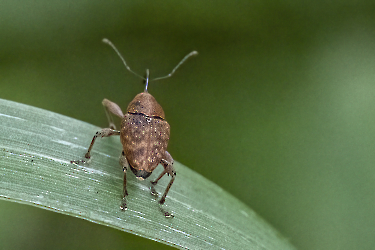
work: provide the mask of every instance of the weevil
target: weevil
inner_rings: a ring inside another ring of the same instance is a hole
[[[145,87],[144,92],[137,94],[129,104],[124,115],[121,109],[117,104],[106,99],[102,101],[109,123],[109,127],[96,132],[85,156],[86,159],[90,159],[92,149],[97,137],[106,137],[118,135],[122,144],[123,148],[120,158],[120,165],[122,166],[124,174],[123,185],[123,198],[121,207],[122,211],[127,209],[126,198],[128,196],[126,175],[129,168],[139,180],[143,180],[149,177],[160,162],[164,166],[164,170],[151,184],[152,189],[165,174],[172,176],[159,203],[164,204],[167,195],[176,177],[176,172],[173,166],[174,160],[167,150],[170,133],[170,126],[165,118],[165,114],[161,106],[152,95],[148,93],[148,85],[149,81],[154,81],[170,77],[188,58],[199,53],[193,51],[184,57],[173,69],[170,74],[149,80],[149,70],[147,69],[145,78],[132,71],[118,50],[108,39],[104,38],[102,41],[112,47],[121,59],[127,70],[145,80]],[[112,114],[121,118],[121,129],[117,130],[112,118]],[[86,161],[72,161],[72,163],[85,163]]]

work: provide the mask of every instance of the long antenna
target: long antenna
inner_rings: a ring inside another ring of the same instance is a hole
[[[191,52],[182,59],[173,70],[169,74],[165,76],[152,79],[152,81],[154,81],[167,78],[172,76],[177,69],[190,57],[196,55],[198,55],[198,52],[197,51],[193,51]]]
[[[118,55],[122,61],[126,68],[127,69],[132,73],[137,76],[144,80],[146,80],[146,79],[138,74],[131,70],[129,66],[127,65],[125,60],[117,49],[112,43],[112,42],[107,39],[107,38],[103,38],[105,39],[102,39],[102,43],[103,42],[107,44],[113,48],[114,50]]]
[[[171,77],[180,66],[189,58],[193,56],[198,55],[198,53],[197,51],[193,51],[186,55],[173,69],[168,75],[161,77],[159,77],[149,80],[149,70],[147,69],[146,71],[147,77],[145,78],[131,70],[129,66],[127,64],[125,60],[117,49],[112,43],[111,41],[110,41],[106,38],[105,38],[101,41],[112,47],[114,50],[118,55],[127,69],[132,73],[137,76],[144,80],[145,80],[146,85],[145,88],[145,92],[147,92],[148,85],[149,81],[154,81]]]

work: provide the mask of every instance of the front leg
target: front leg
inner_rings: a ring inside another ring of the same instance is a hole
[[[116,103],[112,102],[107,99],[103,99],[102,104],[104,106],[106,115],[109,123],[109,128],[113,129],[117,129],[116,128],[113,121],[111,113],[112,114],[113,114],[121,118],[121,120],[124,116],[124,115],[121,109]]]
[[[165,200],[166,197],[174,181],[176,174],[176,172],[173,166],[174,161],[171,155],[166,151],[165,156],[166,159],[162,159],[161,163],[164,167],[164,171],[160,174],[160,176],[154,181],[150,183],[155,186],[160,179],[166,174],[171,175],[171,179],[162,197],[159,202],[160,204],[164,204]]]

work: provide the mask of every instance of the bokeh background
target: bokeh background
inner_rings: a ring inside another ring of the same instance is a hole
[[[351,1],[276,1],[242,0],[236,1],[96,1],[57,1],[53,0],[19,1],[2,1],[0,3],[0,98],[27,104],[62,114],[103,127],[108,124],[100,101],[105,97],[115,102],[125,109],[130,100],[143,89],[141,80],[128,72],[112,49],[100,41],[106,36],[117,46],[133,70],[143,75],[147,67],[154,77],[166,75],[186,53],[196,49],[200,54],[183,65],[172,78],[150,83],[149,90],[163,107],[172,129],[169,151],[175,159],[218,184],[257,212],[301,250],[375,249],[375,145],[375,1]],[[133,235],[68,216],[12,202],[0,201],[0,244],[5,249],[169,249],[170,247]]]

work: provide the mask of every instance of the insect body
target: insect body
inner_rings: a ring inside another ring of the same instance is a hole
[[[127,109],[127,114],[122,118],[121,129],[121,141],[123,145],[123,149],[128,161],[130,167],[133,173],[139,178],[146,179],[157,166],[160,163],[172,162],[173,160],[166,150],[167,149],[170,132],[170,127],[165,118],[164,112],[162,108],[156,101],[154,97],[146,92],[144,92],[137,95],[129,105]],[[171,174],[174,179],[175,173],[170,169],[167,173]]]
[[[88,160],[91,156],[91,151],[97,137],[108,137],[114,135],[119,135],[123,146],[123,150],[120,159],[120,164],[122,165],[124,173],[123,190],[123,201],[121,207],[123,210],[127,209],[126,198],[128,194],[126,186],[126,173],[129,168],[135,174],[138,179],[143,180],[150,176],[159,163],[163,164],[164,170],[156,180],[151,182],[153,186],[166,174],[170,175],[171,179],[159,203],[163,205],[169,190],[172,185],[176,175],[176,172],[173,166],[173,159],[167,150],[170,133],[170,127],[168,123],[165,119],[165,114],[161,106],[152,95],[148,93],[149,72],[148,69],[146,78],[141,77],[130,69],[121,55],[112,43],[107,39],[102,40],[111,46],[121,58],[126,68],[134,74],[140,77],[146,81],[145,91],[137,95],[129,104],[125,115],[117,104],[106,99],[102,101],[104,107],[109,121],[109,128],[105,128],[97,132],[94,136],[85,157]],[[182,59],[182,60],[172,71],[169,75],[153,79],[157,80],[169,77],[173,74],[178,67],[191,56],[198,53],[193,51]],[[120,130],[116,130],[111,114],[114,114],[122,119]],[[78,163],[81,161],[72,161],[72,163]]]

